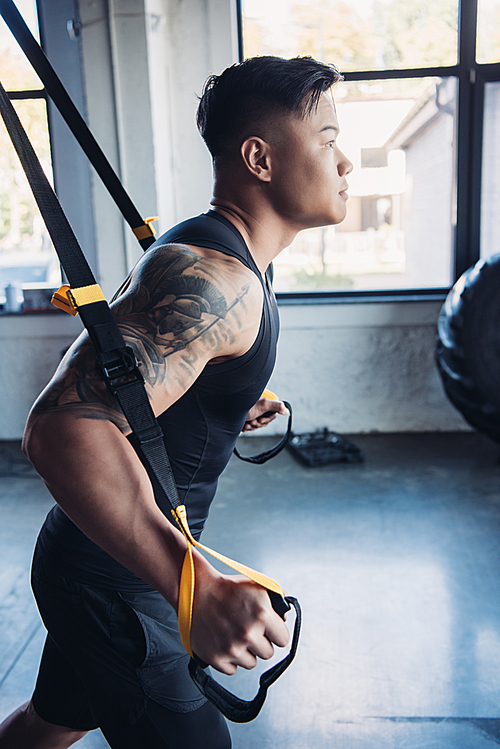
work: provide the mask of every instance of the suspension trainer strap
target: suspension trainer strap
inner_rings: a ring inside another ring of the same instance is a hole
[[[85,121],[74,104],[43,50],[31,32],[12,0],[0,0],[0,12],[60,113],[91,163],[144,250],[148,249],[154,242],[154,229],[151,224],[159,217],[142,219],[139,213],[94,137]],[[282,440],[270,450],[254,456],[242,456],[235,447],[234,453],[241,460],[254,464],[263,464],[283,450],[288,443],[291,431],[291,410],[288,405],[290,413],[287,430]],[[62,296],[56,299],[55,304],[71,314],[76,314],[76,310],[67,299]]]
[[[92,164],[144,250],[154,243],[154,231],[150,223],[157,218],[143,219],[124,188],[115,172],[74,104],[45,54],[23,19],[16,6],[12,0],[0,0],[0,12],[23,51],[76,139]]]
[[[300,629],[300,608],[294,603],[297,613],[291,651],[283,661],[263,675],[259,692],[254,700],[248,703],[227,692],[202,670],[202,664],[192,651],[190,637],[195,587],[195,574],[192,546],[196,545],[236,570],[268,589],[273,607],[282,616],[291,607],[281,588],[275,581],[196,542],[190,532],[185,508],[180,502],[173,474],[164,444],[162,430],[153,413],[134,352],[126,343],[54,192],[42,168],[5,90],[0,83],[0,111],[14,146],[27,176],[36,201],[70,284],[58,292],[65,305],[80,314],[97,353],[97,366],[111,394],[116,397],[131,428],[138,439],[142,450],[171,506],[173,514],[187,542],[187,549],[181,575],[179,598],[179,626],[183,643],[192,658],[190,673],[202,691],[228,719],[243,722],[253,719],[262,706],[268,686],[281,674],[294,657]]]

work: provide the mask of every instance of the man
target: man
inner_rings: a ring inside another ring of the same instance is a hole
[[[338,121],[329,91],[340,76],[334,68],[308,58],[284,59],[263,56],[245,61],[208,80],[198,107],[198,126],[213,157],[215,181],[211,212],[170,229],[139,262],[112,308],[125,339],[136,354],[154,411],[161,422],[178,489],[195,537],[201,533],[220,473],[227,463],[239,432],[260,428],[286,410],[283,404],[260,397],[274,365],[278,313],[266,271],[271,262],[301,229],[339,223],[346,216],[346,176],[353,167],[337,147]],[[117,403],[108,394],[96,370],[94,352],[85,334],[75,342],[30,414],[24,442],[26,452],[57,502],[40,533],[33,564],[33,588],[48,634],[33,699],[6,720],[0,730],[1,749],[63,749],[99,725],[112,748],[224,749],[231,746],[226,724],[214,707],[203,699],[186,672],[187,655],[179,642],[176,619],[180,572],[186,548],[185,539],[163,513],[161,492],[141,461],[141,451]],[[289,641],[286,626],[270,605],[266,591],[247,579],[219,574],[201,555],[195,553],[196,581],[191,647],[198,656],[223,673],[234,674],[238,666],[249,669]]]

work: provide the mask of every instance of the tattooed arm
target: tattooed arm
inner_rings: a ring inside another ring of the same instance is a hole
[[[180,573],[185,551],[185,539],[158,509],[147,473],[125,436],[130,430],[120,408],[108,392],[95,368],[95,352],[84,333],[67,353],[55,375],[32,409],[25,434],[25,451],[60,506],[85,534],[130,570],[156,588],[176,609]],[[208,362],[237,357],[250,348],[258,332],[262,306],[262,290],[257,278],[237,261],[210,250],[193,251],[183,246],[170,246],[149,251],[135,269],[124,293],[112,307],[127,344],[134,349],[155,414],[161,413],[186,392]],[[253,668],[257,657],[269,658],[273,651],[271,643],[286,645],[288,635],[285,625],[273,612],[262,589],[245,580],[222,575],[196,553],[197,585],[192,633],[193,648],[199,656],[225,673],[234,673],[237,665]]]
[[[147,392],[156,413],[161,413],[187,390],[209,360],[223,356],[230,358],[237,356],[252,345],[260,320],[261,293],[253,276],[238,262],[212,251],[206,251],[209,257],[200,256],[185,247],[169,246],[150,251],[138,265],[132,275],[126,291],[111,307],[126,342],[134,351],[145,380]],[[35,404],[33,414],[52,412],[72,413],[76,418],[109,419],[125,433],[130,430],[117,402],[109,395],[95,366],[95,352],[87,334],[83,334],[65,356],[52,381]]]

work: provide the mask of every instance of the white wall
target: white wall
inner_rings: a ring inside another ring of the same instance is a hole
[[[83,99],[92,129],[145,217],[158,209],[162,217],[160,232],[175,222],[207,209],[211,194],[211,164],[195,125],[196,97],[209,73],[218,72],[236,59],[236,39],[233,0],[86,0],[78,2],[82,22],[81,51],[86,84]],[[339,432],[456,430],[469,428],[458,413],[450,406],[442,390],[433,362],[438,302],[389,302],[281,306],[282,328],[278,362],[270,387],[295,406],[295,429],[301,432],[326,426]],[[52,375],[62,351],[81,330],[79,320],[57,315],[0,317],[0,440],[21,438],[28,408]],[[92,174],[92,203],[95,222],[97,269],[103,288],[110,295],[139,251],[97,178]],[[54,8],[53,0],[42,0]]]
[[[469,430],[468,424],[446,399],[434,362],[436,323],[440,307],[439,302],[403,302],[280,306],[281,330],[277,364],[269,386],[281,398],[290,401],[294,412],[294,431],[300,433],[326,427],[334,431],[349,433],[373,432],[442,431]],[[273,425],[273,432],[283,429],[284,419],[277,419]]]
[[[18,315],[0,316],[0,440],[14,440],[22,437],[27,416],[34,400],[43,389],[57,367],[62,353],[74,340],[82,330],[80,320],[65,314],[55,313],[51,314],[35,315]]]
[[[396,302],[392,303],[338,304],[280,306],[281,332],[277,364],[269,387],[281,397],[291,402],[294,410],[294,431],[303,432],[325,427],[337,432],[354,433],[377,431],[452,431],[470,429],[446,398],[434,363],[435,329],[440,305],[435,302]],[[17,439],[21,437],[30,406],[57,366],[61,353],[81,331],[80,321],[67,315],[54,314],[41,316],[12,316],[0,318],[0,439]],[[273,434],[283,430],[286,421],[280,417],[267,432]]]

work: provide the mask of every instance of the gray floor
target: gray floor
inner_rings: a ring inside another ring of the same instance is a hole
[[[223,477],[205,535],[206,543],[273,576],[300,599],[304,612],[303,636],[296,662],[273,688],[261,715],[253,724],[231,727],[235,749],[331,749],[480,749],[500,745],[500,447],[477,434],[431,435],[365,435],[352,438],[367,453],[364,465],[340,465],[317,469],[301,468],[287,452],[260,468],[233,459]],[[0,485],[0,531],[2,563],[0,581],[0,718],[30,696],[43,640],[43,630],[29,590],[28,567],[37,530],[52,501],[37,478],[2,478]],[[256,688],[256,672],[234,676],[228,684],[246,697]],[[78,746],[95,749],[108,746],[98,731],[91,733]],[[242,449],[262,447],[267,440],[246,440]]]

